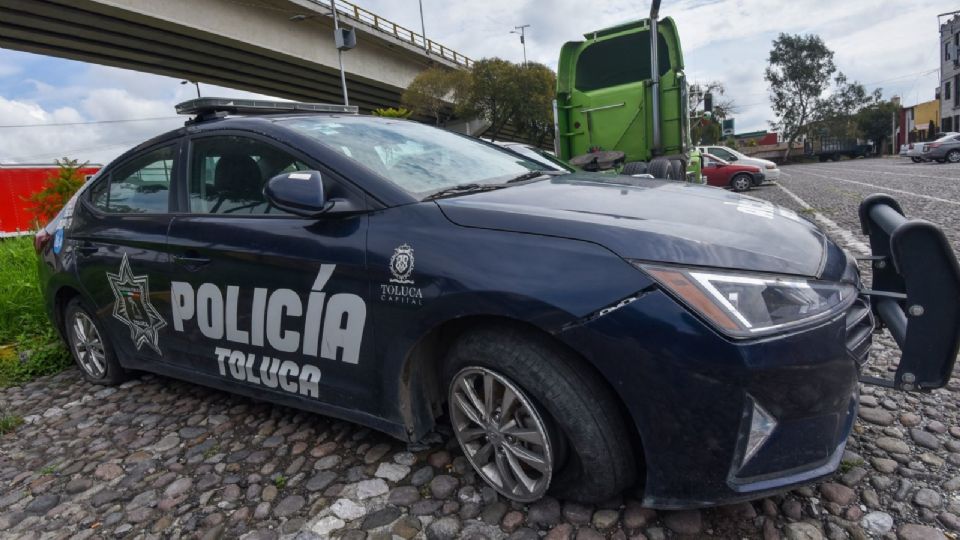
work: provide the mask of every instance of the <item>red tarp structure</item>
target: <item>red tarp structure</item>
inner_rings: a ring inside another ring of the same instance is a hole
[[[28,210],[29,204],[25,199],[44,188],[47,184],[48,179],[57,175],[58,168],[57,164],[24,164],[22,165],[0,165],[0,237],[28,233],[34,229],[33,217]],[[80,173],[84,175],[93,175],[100,169],[99,165],[85,167],[80,169]]]

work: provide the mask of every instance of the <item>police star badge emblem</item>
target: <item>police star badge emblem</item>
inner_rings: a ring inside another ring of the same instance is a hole
[[[149,297],[149,279],[147,275],[136,276],[132,273],[126,253],[124,253],[119,272],[115,274],[107,272],[107,276],[115,299],[113,310],[113,317],[122,322],[130,329],[130,336],[139,351],[145,343],[158,353],[162,355],[158,342],[158,331],[168,325],[151,303]]]

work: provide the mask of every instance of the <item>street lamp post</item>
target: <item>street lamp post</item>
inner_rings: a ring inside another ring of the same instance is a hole
[[[349,105],[349,100],[342,54],[343,50],[348,50],[356,47],[356,37],[353,29],[350,29],[345,32],[341,32],[338,15],[335,4],[335,0],[330,0],[330,4],[329,8],[334,22],[334,36],[335,46],[338,51],[338,59],[342,91],[343,95],[344,105]],[[303,21],[317,16],[319,14],[295,14],[288,19],[295,22]]]
[[[425,28],[423,12],[423,4],[422,0],[419,0],[419,7],[421,23],[421,33],[423,41],[423,46],[425,51],[429,56],[429,48],[425,31]]]
[[[197,81],[182,80],[180,84],[183,85],[189,84],[191,83],[195,85],[197,94],[197,98],[200,98],[201,96],[199,84]]]
[[[517,26],[509,33],[512,33],[520,35],[520,39],[523,49],[523,62],[525,66],[527,63],[527,58],[525,46],[525,29],[531,26],[528,24],[524,24],[526,25]]]
[[[338,57],[342,90],[343,93],[344,105],[349,105],[349,101],[345,75],[345,71],[343,66],[342,49],[337,42]],[[335,39],[340,35],[339,21],[337,11],[335,5],[335,0],[330,0],[330,6],[332,13],[334,23]]]

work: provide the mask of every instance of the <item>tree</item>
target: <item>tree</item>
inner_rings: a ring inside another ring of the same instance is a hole
[[[868,95],[863,85],[858,82],[849,82],[846,76],[842,73],[838,73],[834,79],[835,86],[832,92],[826,97],[817,100],[813,115],[812,126],[818,131],[822,131],[832,136],[846,138],[855,136],[857,131],[856,122],[856,116],[861,110],[870,105],[881,101],[882,90],[878,89]]]
[[[402,95],[401,100],[402,104],[416,114],[433,118],[436,125],[441,125],[447,121],[454,111],[453,105],[464,91],[465,87],[470,76],[468,72],[437,67],[432,67],[420,73],[411,83]]]
[[[497,58],[489,58],[474,62],[469,83],[463,100],[458,103],[458,113],[465,116],[478,116],[489,122],[490,126],[486,133],[492,140],[496,140],[503,129],[514,117],[521,108],[526,94],[522,86],[524,78],[521,67],[508,61]]]
[[[46,187],[24,199],[28,202],[28,209],[38,224],[44,224],[48,222],[54,217],[85,182],[85,175],[80,172],[83,167],[87,166],[87,162],[81,163],[77,160],[65,157],[55,161],[58,166],[57,174],[49,176]]]
[[[765,78],[769,85],[772,108],[777,117],[777,122],[771,122],[772,127],[780,130],[787,144],[784,159],[788,158],[792,144],[803,131],[810,120],[820,97],[828,86],[832,75],[836,70],[833,60],[833,53],[817,35],[790,35],[782,33],[774,42],[768,58],[768,66],[765,71]]]
[[[412,111],[403,107],[399,108],[379,108],[372,111],[374,116],[394,118],[401,118],[405,119],[412,115]]]
[[[513,123],[531,145],[542,147],[553,131],[553,100],[555,96],[556,82],[556,74],[548,67],[539,63],[529,62],[519,67],[519,74],[517,103],[517,109],[513,117]]]
[[[856,120],[857,127],[862,136],[874,142],[874,146],[878,151],[883,148],[883,144],[891,134],[892,126],[892,118],[899,106],[891,101],[881,101],[861,110],[858,114]]]

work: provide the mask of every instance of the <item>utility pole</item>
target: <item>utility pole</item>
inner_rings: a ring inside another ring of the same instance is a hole
[[[335,44],[337,45],[340,74],[344,105],[349,105],[349,100],[343,64],[340,31],[338,15],[335,5],[335,0],[330,0],[330,5],[334,22],[335,38]]]
[[[529,23],[521,26],[516,26],[514,30],[509,33],[511,33],[520,35],[520,41],[522,45],[523,49],[523,63],[525,67],[527,63],[527,58],[525,46],[525,29],[530,27]]]
[[[425,31],[425,28],[423,12],[423,1],[419,0],[419,5],[421,24],[421,30],[423,41],[423,46],[425,51],[429,56],[429,48]]]
[[[896,134],[896,119],[900,104],[900,96],[893,96],[890,101],[894,106],[892,113],[891,134],[891,155],[895,156],[898,154]]]

